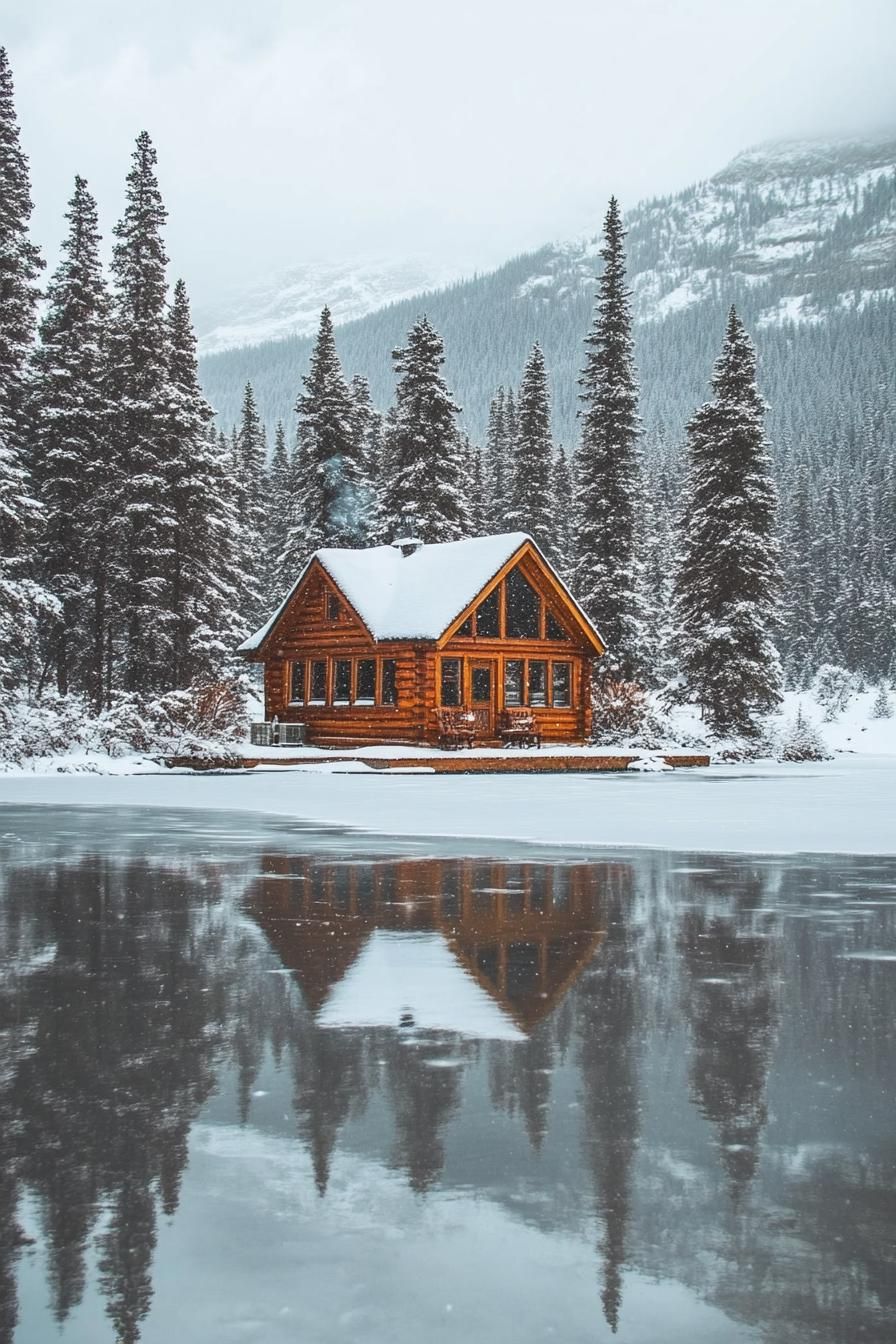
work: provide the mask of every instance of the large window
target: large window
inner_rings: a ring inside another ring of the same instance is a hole
[[[291,663],[290,686],[290,703],[297,704],[303,704],[305,700],[305,664],[303,660]]]
[[[556,707],[569,707],[571,703],[571,665],[567,662],[553,662],[552,667],[552,704]]]
[[[461,705],[461,660],[445,658],[441,662],[441,705],[448,707],[457,707]]]
[[[357,703],[374,704],[375,700],[376,680],[376,662],[372,659],[362,659],[357,661],[356,670],[356,687],[355,698]]]
[[[335,660],[334,685],[334,703],[349,703],[351,687],[351,660]]]
[[[382,662],[382,679],[381,702],[385,705],[395,705],[397,701],[396,674],[396,660],[387,659]]]
[[[505,585],[506,617],[506,637],[511,638],[538,638],[540,633],[540,600],[537,594],[519,571],[515,569],[508,575]]]
[[[544,661],[529,660],[528,665],[528,705],[536,707],[544,707],[547,703],[547,665]]]
[[[311,663],[311,692],[310,699],[312,703],[322,704],[326,702],[327,680],[327,665],[325,660],[316,660]]]
[[[504,700],[505,706],[512,707],[520,706],[522,702],[522,689],[523,667],[522,660],[506,660],[504,666]]]
[[[546,617],[546,636],[548,640],[563,641],[568,640],[568,636],[566,632],[550,611],[548,611]]]
[[[490,704],[492,695],[492,671],[490,665],[474,665],[471,672],[471,699],[474,704]]]
[[[479,606],[476,611],[476,633],[479,638],[498,638],[500,634],[499,624],[500,602],[499,591],[497,587]]]
[[[461,637],[472,637],[473,633],[473,620],[471,615],[463,623],[459,628],[456,634]]]

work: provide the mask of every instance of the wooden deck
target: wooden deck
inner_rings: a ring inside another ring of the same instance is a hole
[[[276,755],[241,758],[241,766],[246,769],[274,767],[285,768],[309,765],[365,764],[375,771],[418,770],[439,774],[588,773],[626,770],[631,763],[643,758],[644,753],[586,756],[582,755],[542,754],[510,750],[499,756],[476,756],[450,752],[423,756],[372,756],[347,753],[323,753],[299,757]],[[662,753],[661,759],[672,768],[708,767],[711,762],[708,754]],[[194,768],[201,771],[235,767],[233,761],[199,761],[186,757],[172,757],[164,763],[171,768]]]

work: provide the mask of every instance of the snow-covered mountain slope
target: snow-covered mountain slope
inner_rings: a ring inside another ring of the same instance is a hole
[[[628,214],[630,272],[634,289],[636,316],[643,321],[658,320],[711,298],[721,285],[750,289],[769,301],[758,313],[759,326],[792,321],[817,321],[832,304],[862,308],[877,297],[892,298],[896,281],[896,137],[859,142],[786,141],[743,152],[712,178],[674,196],[643,202]],[[556,247],[545,272],[524,282],[519,297],[547,297],[571,285],[592,287],[596,243],[591,238]]]
[[[693,408],[704,399],[729,305],[734,302],[759,342],[763,388],[773,407],[771,429],[779,439],[817,434],[830,419],[832,405],[847,424],[869,414],[892,418],[896,381],[892,353],[896,336],[896,139],[895,135],[862,141],[778,143],[743,152],[714,177],[672,196],[645,201],[626,212],[628,262],[636,315],[636,355],[641,375],[643,414],[648,427],[676,439]],[[503,267],[426,296],[426,311],[446,341],[446,372],[472,436],[484,434],[489,399],[498,385],[517,384],[531,344],[540,339],[552,377],[555,433],[567,445],[577,439],[577,380],[599,267],[598,220],[594,233],[515,258]],[[289,419],[310,346],[307,338],[293,336],[203,360],[203,382],[224,426],[235,422],[245,381],[251,379],[267,420]],[[420,311],[420,295],[396,301],[340,328],[337,341],[347,372],[367,374],[377,404],[388,405],[394,386],[390,355]]]
[[[316,331],[322,307],[329,305],[336,323],[351,322],[387,305],[444,286],[458,277],[456,273],[416,259],[396,261],[372,259],[349,264],[306,263],[283,274],[220,298],[217,302],[196,307],[196,323],[201,354],[212,354],[240,346],[252,345],[288,336],[306,336]]]

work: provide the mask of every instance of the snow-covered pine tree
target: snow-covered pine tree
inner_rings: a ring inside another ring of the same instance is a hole
[[[365,472],[366,445],[357,432],[357,408],[339,362],[329,307],[322,310],[317,339],[311,357],[308,374],[303,378],[304,392],[300,394],[296,404],[304,463],[297,530],[290,539],[288,549],[297,556],[303,552],[305,558],[321,546],[351,547],[363,544],[367,536],[370,505],[370,491]]]
[[[407,518],[414,518],[419,537],[430,543],[458,540],[470,534],[470,504],[467,493],[468,473],[456,420],[460,409],[454,402],[440,371],[444,361],[443,341],[424,315],[415,322],[408,334],[406,346],[392,352],[398,379],[395,407],[387,429],[388,478],[385,482],[381,505],[381,533],[387,540],[396,537]]]
[[[889,694],[886,682],[882,680],[879,685],[869,713],[871,719],[881,720],[893,717],[893,704]]]
[[[272,589],[275,593],[286,594],[296,581],[309,557],[302,510],[303,485],[305,472],[302,437],[300,428],[296,433],[289,464],[289,484],[288,495],[289,505],[286,518],[286,539],[282,551],[272,559],[273,563]]]
[[[36,629],[35,606],[44,606],[44,593],[29,576],[31,543],[39,521],[26,463],[23,397],[23,376],[34,333],[38,291],[35,281],[43,264],[28,234],[32,206],[27,158],[21,150],[11,74],[5,48],[0,48],[0,691],[10,691],[25,674],[25,650],[31,650]]]
[[[361,539],[363,544],[375,544],[378,539],[378,495],[383,471],[383,428],[382,417],[373,405],[368,378],[356,374],[352,379],[350,389],[353,406],[354,431],[357,457],[361,465],[363,484],[362,515],[359,519],[362,534]]]
[[[488,488],[487,511],[487,521],[489,529],[496,534],[507,530],[507,520],[511,506],[512,470],[504,387],[500,386],[490,403],[486,444],[486,459],[485,468]]]
[[[554,542],[553,557],[559,573],[567,584],[571,583],[574,569],[573,526],[574,491],[571,465],[563,445],[559,445],[553,466],[552,503],[554,521],[552,531]]]
[[[680,563],[675,588],[683,695],[700,703],[714,733],[754,736],[760,731],[760,718],[780,702],[781,668],[773,637],[778,623],[780,587],[779,559],[775,531],[776,493],[772,478],[771,458],[763,424],[765,405],[757,387],[755,350],[733,306],[729,314],[723,349],[712,376],[713,399],[698,410],[688,425],[688,475],[679,527]]]
[[[802,465],[796,472],[789,500],[789,514],[784,532],[786,537],[782,628],[784,651],[783,664],[789,685],[801,689],[808,687],[814,669],[812,655],[818,620],[817,605],[818,600],[817,579],[813,562],[814,521],[812,515],[808,468]]]
[[[278,571],[278,560],[286,547],[292,515],[291,504],[292,475],[285,428],[282,421],[278,420],[275,428],[274,441],[267,477],[265,532],[265,588],[271,606],[275,605],[281,595]]]
[[[608,643],[608,653],[599,663],[599,675],[630,678],[638,674],[642,660],[639,597],[638,513],[642,496],[641,463],[639,446],[638,383],[634,364],[630,296],[626,283],[623,228],[618,202],[612,197],[605,217],[602,253],[603,262],[592,329],[585,340],[587,354],[581,378],[582,432],[577,458],[576,576],[575,594]]]
[[[483,536],[489,533],[488,510],[488,492],[486,486],[482,448],[469,442],[468,436],[464,436],[468,459],[468,470],[470,510],[470,536]]]
[[[121,581],[114,599],[121,622],[115,643],[120,646],[121,683],[126,691],[153,692],[168,689],[175,621],[167,602],[172,552],[173,520],[169,501],[168,418],[170,402],[166,272],[167,258],[161,233],[167,216],[157,182],[155,149],[146,131],[138,136],[127,181],[125,213],[114,231],[117,240],[111,261],[115,288],[109,347],[110,394],[115,401],[114,444],[117,492],[110,514],[116,525],[115,543],[120,556]]]
[[[98,708],[104,703],[104,654],[106,634],[107,544],[110,473],[108,446],[113,411],[107,397],[106,335],[108,297],[102,273],[96,205],[84,179],[78,175],[66,217],[70,225],[62,249],[62,259],[48,286],[46,311],[40,325],[40,341],[31,358],[28,394],[31,449],[35,486],[41,504],[43,523],[37,546],[37,573],[59,602],[57,619],[45,623],[44,655],[54,668],[58,692],[65,696],[70,689],[87,694]]]
[[[0,439],[8,451],[18,456],[24,452],[23,380],[26,364],[34,338],[39,291],[36,280],[44,264],[37,248],[30,240],[28,231],[32,207],[28,160],[21,148],[19,128],[15,110],[12,76],[5,48],[0,47]],[[4,537],[4,555],[8,540]]]
[[[196,345],[185,283],[177,280],[168,314],[170,399],[167,427],[168,496],[172,519],[171,555],[166,602],[174,620],[169,686],[179,688],[214,679],[231,670],[235,648],[247,632],[238,619],[240,578],[238,538],[231,482],[211,422],[214,415],[199,386]]]
[[[258,412],[252,384],[247,382],[244,391],[240,423],[235,433],[233,449],[235,474],[238,483],[236,501],[239,527],[242,577],[240,607],[242,623],[251,632],[262,622],[270,605],[270,594],[265,592],[265,579],[268,563],[265,547],[266,542],[267,454],[265,429]]]
[[[654,687],[666,685],[676,674],[673,588],[675,571],[675,544],[671,495],[665,475],[662,471],[652,489],[645,492],[640,543],[643,559],[641,607],[643,618],[644,677],[646,684]]]
[[[527,532],[553,561],[557,558],[552,475],[554,452],[551,436],[550,392],[544,358],[540,345],[536,341],[527,360],[517,399],[517,429],[514,458],[511,506],[507,528]]]

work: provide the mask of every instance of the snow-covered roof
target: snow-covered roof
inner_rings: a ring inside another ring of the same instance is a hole
[[[342,980],[334,987],[316,1018],[322,1027],[410,1026],[423,1030],[443,1030],[481,1039],[524,1040],[526,1036],[493,998],[460,966],[443,935],[436,933],[404,933],[376,930]]]
[[[314,555],[360,616],[375,640],[437,639],[530,537],[521,531],[445,543],[421,545],[410,554],[404,554],[396,544],[356,550],[327,548],[317,551]],[[294,587],[266,624],[239,647],[241,652],[257,651],[287,606],[307,571],[307,565]]]

